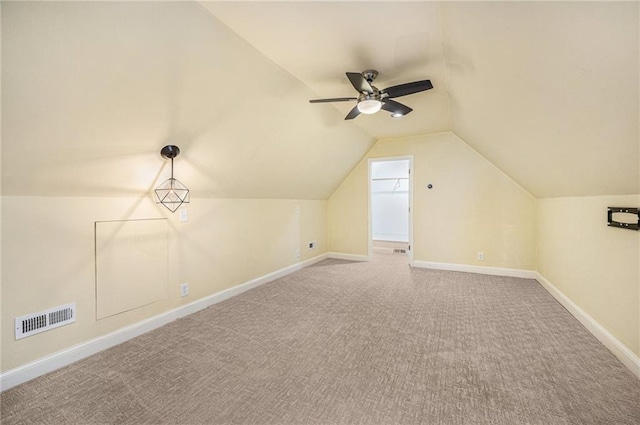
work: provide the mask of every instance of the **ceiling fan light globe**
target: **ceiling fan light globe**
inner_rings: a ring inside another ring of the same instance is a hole
[[[373,99],[366,99],[361,101],[356,105],[360,113],[367,114],[373,114],[377,112],[381,109],[382,104],[379,100]]]

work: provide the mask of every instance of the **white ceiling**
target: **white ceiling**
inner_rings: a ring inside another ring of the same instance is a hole
[[[537,197],[640,193],[639,87],[639,4],[602,2],[266,2],[156,2],[2,2],[2,195],[142,196],[166,177],[168,164],[157,153],[165,143],[179,144],[183,152],[176,162],[177,177],[188,183],[195,196],[228,197],[326,199],[377,139],[451,130]],[[435,89],[397,99],[415,109],[410,115],[394,120],[385,112],[343,121],[353,104],[308,104],[309,99],[355,95],[344,73],[374,68],[381,73],[375,84],[378,88],[428,78]]]

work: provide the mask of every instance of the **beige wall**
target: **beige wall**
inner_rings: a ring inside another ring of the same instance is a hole
[[[176,177],[189,186],[195,196],[206,198],[281,199],[327,199],[356,163],[374,143],[374,138],[356,125],[344,122],[344,116],[331,106],[311,105],[308,100],[319,96],[232,31],[197,2],[188,1],[56,2],[2,2],[2,38],[3,194],[13,196],[139,196],[166,179],[169,164],[158,155],[163,145],[176,143],[182,150],[176,161]]]
[[[367,192],[368,158],[414,155],[414,260],[435,262],[467,264],[522,269],[535,269],[535,227],[536,199],[452,133],[440,134],[381,140],[376,144],[333,194],[328,201],[328,235],[330,251],[351,254],[368,255],[368,205]],[[477,261],[477,251],[485,252],[485,262]],[[434,189],[427,189],[427,183],[433,183]]]
[[[316,94],[235,34],[198,4],[177,2],[103,3],[10,2],[2,4],[3,195],[1,236],[1,367],[2,371],[327,251],[366,255],[368,248],[367,158],[414,154],[414,260],[537,270],[635,352],[640,355],[640,274],[638,233],[602,227],[607,203],[639,204],[637,197],[562,198],[537,200],[452,133],[380,140],[343,181],[346,172],[371,145],[374,138],[355,125],[343,122],[339,111],[307,104]],[[613,134],[626,145],[637,142],[637,101],[637,50],[637,5],[606,6],[620,43],[615,43],[622,80],[602,55],[586,55],[592,63],[564,54],[545,71],[549,75],[570,75],[578,62],[595,71],[570,89],[581,96],[566,96],[567,83],[552,87],[575,107],[556,102],[557,114],[547,114],[548,125],[538,125],[540,114],[510,107],[514,92],[500,75],[486,78],[475,72],[449,74],[455,130],[464,135],[473,133],[475,146],[532,189],[541,192],[610,193],[630,181],[625,174],[609,173],[605,183],[593,169],[610,170],[613,163],[633,172],[634,148],[610,150],[598,135]],[[170,218],[168,299],[97,322],[95,316],[93,221],[166,216]],[[166,177],[168,165],[157,153],[169,141],[184,148],[176,164],[178,177],[201,197],[188,206],[191,221],[185,224],[152,203],[146,193]],[[78,323],[18,341],[13,340],[13,317],[69,302],[78,302]],[[444,28],[459,51],[477,51],[478,34],[486,37],[475,10],[451,4],[444,14],[468,29]],[[600,104],[612,118],[588,123],[563,114],[578,112],[583,104],[592,109]],[[562,167],[547,167],[544,173],[536,165],[566,162],[587,139],[591,146],[568,175]],[[611,77],[628,83],[598,94],[609,98],[594,102],[593,93],[582,89]],[[328,201],[221,199],[213,198],[325,198],[340,184]],[[553,97],[534,92],[536,109],[547,111]],[[573,33],[586,35],[569,6],[560,16],[577,25]],[[179,298],[178,285],[189,281],[190,297]],[[520,73],[511,73],[514,87],[523,87]],[[571,143],[557,143],[557,135],[572,134]],[[476,251],[486,252],[486,262],[477,262]],[[311,239],[319,242],[315,251],[305,249]],[[493,96],[470,92],[470,88],[488,90]],[[480,77],[490,84],[465,84]],[[492,20],[498,16],[487,9],[482,13]],[[498,103],[510,109],[495,114]],[[501,52],[490,39],[488,50]],[[611,42],[599,46],[611,54]],[[513,44],[512,32],[501,40]],[[497,6],[503,16],[511,9]],[[294,258],[298,246],[303,258]]]
[[[640,355],[640,233],[606,226],[607,206],[624,206],[631,207],[640,205],[640,195],[580,197],[543,199],[538,200],[537,252],[538,272],[636,354]]]
[[[368,255],[368,227],[367,161],[365,156],[331,196],[328,201],[327,210],[327,234],[329,251],[347,254]]]
[[[373,138],[355,125],[330,125],[326,122],[343,122],[338,110],[319,109],[307,101],[317,95],[230,30],[199,4],[191,2],[8,3],[2,5],[2,117],[4,124],[2,135],[2,231],[1,370],[6,370],[219,291],[326,252],[326,204],[325,200],[372,143]],[[168,299],[100,321],[95,321],[94,221],[167,216],[170,221]],[[182,151],[176,162],[176,176],[193,191],[188,223],[180,223],[177,216],[152,203],[149,192],[169,176],[169,162],[159,156],[162,145],[178,144]],[[15,342],[13,317],[77,301],[78,322]],[[189,282],[190,296],[179,298],[179,284]],[[317,240],[318,248],[309,252],[307,242]],[[302,258],[294,257],[298,247]]]
[[[178,217],[153,203],[149,197],[128,198],[2,197],[2,371],[7,370],[49,354],[110,332],[181,305],[326,252],[326,201],[288,200],[195,199],[188,206],[189,222],[179,222]],[[99,220],[146,218],[169,217],[168,296],[165,300],[99,321],[95,321],[94,221]],[[78,322],[16,341],[14,337],[13,322],[14,317],[76,301]],[[179,284],[189,282],[190,295],[184,298],[179,297]],[[317,239],[318,247],[311,251],[307,249],[307,242]],[[295,257],[295,249],[301,249],[301,259]],[[296,214],[296,206],[300,206],[300,215]]]
[[[447,1],[441,3],[443,36],[447,69],[447,90],[451,99],[452,130],[490,161],[498,166],[538,198],[634,194],[640,191],[638,176],[640,93],[640,3],[603,1],[475,1],[469,2]],[[593,90],[604,86],[607,90]]]

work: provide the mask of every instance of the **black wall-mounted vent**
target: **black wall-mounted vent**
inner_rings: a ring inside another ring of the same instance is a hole
[[[640,208],[620,207],[608,207],[607,218],[608,222],[608,226],[622,228],[636,231],[640,230]],[[638,218],[636,223],[621,222],[613,220],[613,214],[618,213],[634,215]]]

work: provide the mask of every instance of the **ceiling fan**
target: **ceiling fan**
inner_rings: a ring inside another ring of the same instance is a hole
[[[434,88],[430,80],[422,80],[393,86],[380,90],[371,84],[378,75],[377,70],[366,70],[361,73],[346,72],[346,75],[353,86],[359,93],[358,97],[347,97],[309,100],[310,103],[342,102],[356,100],[358,104],[346,115],[345,120],[353,119],[361,113],[368,114],[372,114],[377,112],[381,109],[391,112],[391,117],[398,117],[403,116],[411,112],[412,108],[395,101],[391,99],[431,89]]]

